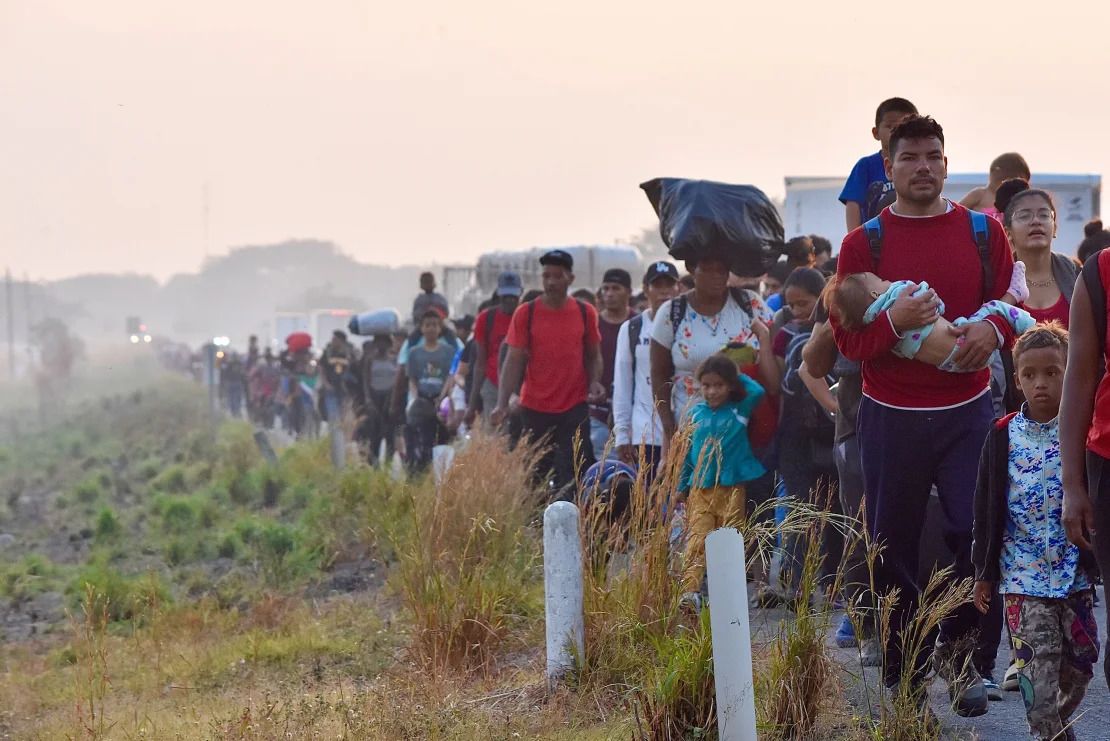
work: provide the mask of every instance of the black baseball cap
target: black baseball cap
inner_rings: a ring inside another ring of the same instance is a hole
[[[631,277],[627,270],[619,268],[611,268],[604,273],[602,283],[612,283],[620,285],[631,291],[632,285]]]
[[[676,266],[669,262],[665,261],[657,261],[650,264],[644,276],[644,284],[650,284],[660,278],[665,277],[677,282],[679,278],[679,274]]]
[[[573,270],[573,257],[566,251],[559,249],[552,249],[539,258],[540,265],[552,265],[561,266],[569,270]]]

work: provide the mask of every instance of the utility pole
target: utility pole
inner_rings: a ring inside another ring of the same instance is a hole
[[[33,353],[32,348],[33,334],[32,330],[33,324],[31,286],[31,282],[27,273],[25,271],[24,276],[25,324],[26,329],[25,342],[25,346],[27,358],[29,364],[33,363]]]
[[[203,230],[204,251],[205,263],[210,255],[210,190],[208,180],[203,182],[202,191],[202,208]]]
[[[6,292],[7,329],[8,343],[9,375],[14,382],[16,375],[16,366],[14,344],[14,320],[13,297],[13,289],[12,278],[10,268],[6,268],[5,278]]]

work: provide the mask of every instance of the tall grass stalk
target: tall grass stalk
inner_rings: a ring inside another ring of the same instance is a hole
[[[81,617],[71,617],[74,640],[75,663],[73,672],[75,705],[75,738],[103,739],[111,727],[106,720],[105,701],[111,687],[108,671],[108,653],[105,640],[106,629],[109,623],[109,604],[107,598],[99,594],[91,584],[86,584]]]
[[[413,619],[414,649],[419,662],[428,670],[460,669],[469,671],[490,669],[493,654],[514,628],[537,616],[542,608],[542,584],[539,579],[540,543],[535,523],[539,501],[530,476],[536,460],[536,449],[523,445],[508,451],[502,439],[476,433],[457,457],[438,487],[429,475],[408,486],[411,507],[407,518],[387,532],[398,558],[394,582]]]

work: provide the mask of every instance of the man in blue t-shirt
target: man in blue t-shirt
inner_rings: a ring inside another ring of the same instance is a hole
[[[839,197],[840,201],[845,204],[847,230],[851,231],[875,216],[886,206],[893,202],[895,197],[893,187],[886,175],[884,159],[888,154],[891,131],[906,118],[919,112],[911,102],[903,98],[891,98],[882,102],[876,111],[875,126],[872,130],[873,138],[881,143],[881,151],[861,158],[853,168]]]

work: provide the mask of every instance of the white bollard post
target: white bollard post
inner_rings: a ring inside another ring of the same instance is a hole
[[[549,689],[574,666],[574,650],[581,656],[584,650],[583,563],[579,533],[579,515],[577,507],[570,502],[560,501],[547,506],[544,516],[544,576],[546,623],[547,679]]]
[[[432,467],[434,479],[437,486],[441,485],[448,471],[453,464],[456,456],[456,451],[454,447],[450,445],[438,445],[433,448],[432,459]]]
[[[719,735],[720,741],[756,741],[756,718],[746,575],[745,549],[742,535],[735,528],[721,528],[710,533],[705,541]]]

